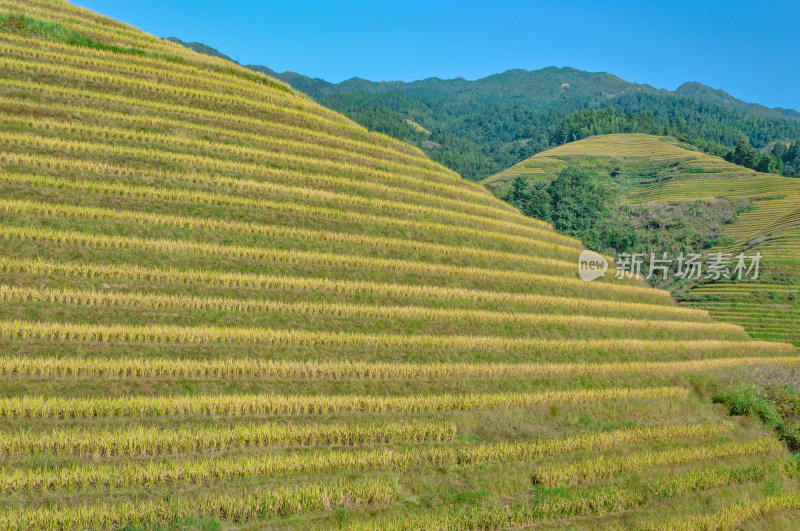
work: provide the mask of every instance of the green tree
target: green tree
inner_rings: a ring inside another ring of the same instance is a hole
[[[784,175],[796,177],[800,177],[800,141],[794,141],[781,157],[781,159],[784,165],[783,172]]]
[[[774,146],[771,153],[773,155],[776,157],[781,158],[789,151],[788,147],[782,142],[777,142]]]
[[[762,153],[754,148],[744,139],[740,139],[735,150],[726,159],[736,164],[750,168],[760,172],[769,173],[780,173],[783,166],[783,161],[775,156],[770,154]]]
[[[530,194],[529,198],[522,211],[526,215],[549,222],[553,222],[553,209],[552,198],[546,189],[545,185],[542,183],[535,187],[534,191]]]
[[[739,165],[754,169],[758,163],[759,159],[757,151],[749,145],[748,141],[744,139],[740,139],[733,153],[731,161],[732,162]]]
[[[523,210],[525,205],[529,199],[528,184],[526,178],[519,176],[512,182],[512,186],[506,198],[506,200],[521,210]]]
[[[608,208],[609,190],[605,187],[598,185],[588,172],[573,166],[569,166],[560,172],[558,176],[551,184],[547,190],[552,199],[553,211],[552,217],[555,228],[560,231],[575,235],[589,232]]]

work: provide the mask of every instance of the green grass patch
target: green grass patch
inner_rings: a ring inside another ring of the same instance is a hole
[[[117,54],[147,57],[159,59],[178,64],[191,64],[187,60],[179,56],[150,51],[134,47],[123,47],[107,44],[91,38],[78,31],[58,23],[14,13],[0,14],[0,31],[19,34],[74,46],[112,52]],[[242,78],[288,93],[293,93],[291,89],[263,77],[235,68],[224,68],[213,66],[212,70]]]
[[[755,394],[754,390],[747,388],[742,388],[736,390],[724,391],[717,393],[714,397],[714,402],[726,405],[730,414],[738,416],[748,416],[756,418],[769,427],[776,428],[782,424],[780,417],[773,406],[765,399]]]
[[[743,388],[718,392],[713,398],[714,402],[723,404],[727,407],[730,414],[748,416],[759,419],[764,425],[775,430],[781,439],[792,452],[800,452],[800,389],[787,384],[782,386],[766,387],[758,394],[751,388]]]
[[[145,56],[155,55],[139,48],[129,47],[119,47],[99,42],[77,31],[57,23],[48,21],[19,14],[1,14],[0,19],[0,30],[12,33],[20,34],[75,46],[113,52],[121,54]]]

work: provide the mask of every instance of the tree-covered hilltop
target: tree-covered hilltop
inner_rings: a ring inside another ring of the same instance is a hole
[[[435,160],[448,166],[467,178],[476,179],[495,173],[548,148],[599,134],[626,133],[642,133],[672,136],[701,147],[705,151],[759,171],[779,172],[782,165],[779,159],[757,151],[800,139],[800,121],[793,118],[761,114],[751,109],[732,108],[702,100],[639,86],[632,91],[607,100],[588,98],[566,98],[541,105],[535,101],[510,103],[495,102],[463,106],[450,102],[435,102],[397,91],[373,93],[349,92],[334,93],[318,100],[324,105],[344,113],[369,128],[419,145]],[[756,154],[734,159],[734,151],[741,141]],[[428,132],[421,132],[408,125],[408,119],[421,125]],[[786,175],[797,175],[796,162],[787,167]]]
[[[411,83],[378,83],[357,79],[334,84],[301,76],[268,72],[308,93],[325,106],[346,114],[368,128],[391,135],[422,147],[431,157],[470,179],[478,179],[497,172],[550,147],[598,134],[633,132],[674,136],[699,146],[710,153],[731,159],[735,147],[744,139],[750,147],[761,149],[800,138],[800,121],[790,111],[776,110],[730,98],[722,98],[718,92],[696,83],[684,85],[674,92],[627,82],[610,74],[585,72],[569,68],[547,68],[537,71],[514,70],[474,81],[430,79]],[[763,171],[779,171],[777,160],[758,165],[759,160],[751,168]],[[421,125],[424,131],[412,127],[408,121]],[[745,159],[736,163],[746,165]]]
[[[765,173],[782,173],[788,176],[798,176],[800,171],[800,141],[794,141],[789,147],[783,142],[774,142],[774,146],[764,152],[755,148],[744,138],[739,137],[734,149],[727,147],[739,132],[723,122],[715,112],[710,113],[697,109],[696,113],[690,112],[681,117],[679,106],[670,105],[668,110],[629,111],[626,115],[613,107],[603,109],[577,112],[564,121],[559,129],[551,138],[551,145],[558,145],[602,134],[640,133],[671,136],[696,146],[710,154],[722,157],[729,162]],[[759,144],[763,144],[765,138],[793,134],[790,129],[782,128],[779,122],[762,122],[750,118],[749,124],[757,134]],[[656,118],[657,113],[679,118],[667,122]],[[654,101],[652,108],[659,109]]]

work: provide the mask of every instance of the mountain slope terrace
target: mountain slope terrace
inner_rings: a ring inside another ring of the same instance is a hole
[[[777,527],[797,521],[800,499],[788,451],[754,419],[729,417],[695,390],[702,379],[743,370],[796,366],[798,352],[788,344],[752,340],[739,326],[712,321],[707,311],[683,306],[639,280],[582,282],[575,273],[581,244],[528,217],[402,143],[369,131],[276,82],[218,58],[205,57],[96,14],[55,0],[0,1],[0,344],[0,526],[4,529],[149,529],[164,526],[259,528],[451,529],[520,527],[547,524],[637,528],[730,527],[746,522]]]
[[[741,325],[755,338],[800,344],[800,191],[800,179],[761,173],[682,146],[670,138],[647,135],[622,134],[598,136],[564,145],[537,155],[483,182],[496,194],[503,197],[514,178],[521,175],[532,182],[548,181],[569,164],[581,165],[605,175],[614,168],[623,171],[618,183],[624,190],[623,201],[632,205],[725,199],[749,201],[749,208],[724,228],[720,243],[708,249],[707,253],[762,255],[759,278],[745,282],[735,282],[724,278],[717,280],[701,279],[681,296],[684,302],[709,311],[720,320]]]

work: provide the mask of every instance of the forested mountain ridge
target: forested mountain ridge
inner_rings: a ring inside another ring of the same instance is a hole
[[[499,172],[545,149],[598,134],[627,133],[666,134],[694,144],[715,155],[730,156],[740,140],[745,139],[757,149],[768,151],[780,143],[787,147],[800,138],[800,113],[793,110],[771,108],[738,100],[726,92],[693,82],[683,84],[674,91],[629,82],[611,74],[587,72],[571,68],[550,67],[535,71],[511,70],[476,80],[431,78],[407,83],[401,81],[377,82],[354,78],[336,84],[292,72],[279,73],[265,66],[246,65],[251,69],[282,80],[327,107],[343,113],[368,128],[419,146],[433,159],[460,173],[464,178],[477,180]],[[772,170],[785,165],[790,176],[800,171],[800,161],[775,159]],[[209,54],[208,47],[197,43],[183,43],[196,51]]]
[[[189,48],[199,53],[210,56],[234,62],[237,62],[228,56],[209,46],[199,42],[186,42],[174,37],[170,37],[165,39],[165,40],[179,44]]]
[[[785,117],[800,119],[800,113],[794,109],[772,108],[757,104],[745,102],[734,97],[728,93],[722,90],[712,88],[697,82],[686,82],[677,88],[673,93],[682,96],[691,97],[706,100],[711,102],[735,107],[747,110],[754,114],[761,114],[765,116],[778,118]]]

